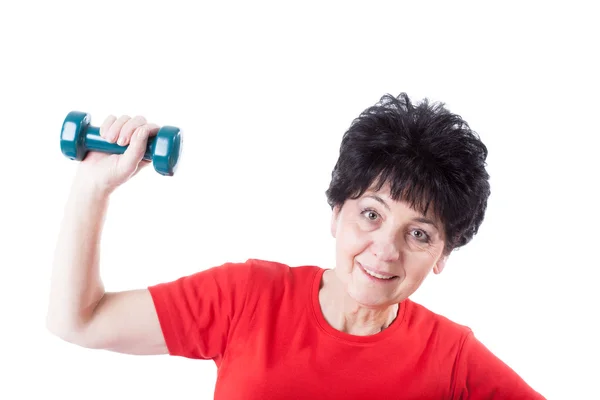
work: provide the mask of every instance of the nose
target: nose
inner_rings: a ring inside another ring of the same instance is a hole
[[[393,262],[397,261],[400,257],[400,245],[398,239],[393,235],[388,234],[386,235],[379,235],[379,237],[374,238],[372,246],[372,250],[375,257],[377,260],[385,262]]]

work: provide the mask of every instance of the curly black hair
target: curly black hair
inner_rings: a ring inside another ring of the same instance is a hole
[[[431,204],[435,217],[443,224],[446,238],[444,252],[447,256],[452,251],[467,244],[477,232],[483,220],[490,192],[489,175],[485,168],[488,151],[478,136],[460,116],[452,113],[445,108],[445,103],[435,102],[431,104],[427,97],[414,106],[406,93],[401,93],[398,98],[386,93],[379,102],[363,111],[353,122],[342,138],[338,159],[333,170],[330,186],[325,193],[330,207],[342,206],[348,198],[356,199],[372,186],[378,191],[384,184],[389,183],[392,199],[405,201],[414,209],[426,215]]]

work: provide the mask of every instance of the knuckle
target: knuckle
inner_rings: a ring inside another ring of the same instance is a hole
[[[117,121],[118,125],[122,126],[126,124],[132,118],[127,115],[123,115],[119,117]]]
[[[107,116],[104,120],[102,125],[105,126],[109,126],[117,120],[116,116],[112,115]]]
[[[100,134],[101,136],[105,136],[111,131],[110,129],[114,122],[115,122],[117,118],[113,115],[109,115],[109,116],[105,118],[105,119],[100,127]]]
[[[143,120],[143,117],[137,116],[132,119],[128,120],[123,127],[120,133],[127,141],[137,132],[141,125],[145,124],[145,120]]]
[[[137,131],[137,136],[140,137],[145,137],[148,133],[148,129],[147,125],[143,125],[139,127]]]

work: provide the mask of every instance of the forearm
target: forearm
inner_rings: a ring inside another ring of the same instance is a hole
[[[74,341],[83,334],[86,324],[90,319],[95,307],[104,294],[104,287],[100,277],[99,265],[100,257],[100,240],[109,199],[109,195],[86,186],[85,180],[75,179],[65,207],[63,220],[57,242],[54,257],[47,317],[47,326],[50,331],[66,340]]]

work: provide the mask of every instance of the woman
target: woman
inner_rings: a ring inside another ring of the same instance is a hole
[[[271,261],[250,259],[243,263],[226,263],[174,281],[138,290],[106,294],[99,276],[98,244],[110,194],[147,164],[141,160],[147,139],[159,129],[141,117],[107,117],[100,130],[104,139],[130,146],[122,156],[92,153],[81,163],[73,185],[56,252],[48,316],[48,329],[63,339],[83,346],[133,354],[167,354],[214,361],[218,368],[215,399],[513,399],[543,399],[512,370],[482,345],[469,329],[432,312],[409,299],[431,270],[441,273],[452,250],[468,244],[483,221],[490,190],[485,164],[488,150],[466,123],[439,103],[414,105],[404,92],[396,98],[388,95],[359,115],[344,136],[326,197],[332,208],[331,233],[336,239],[336,266],[330,269],[313,266],[291,266]]]

